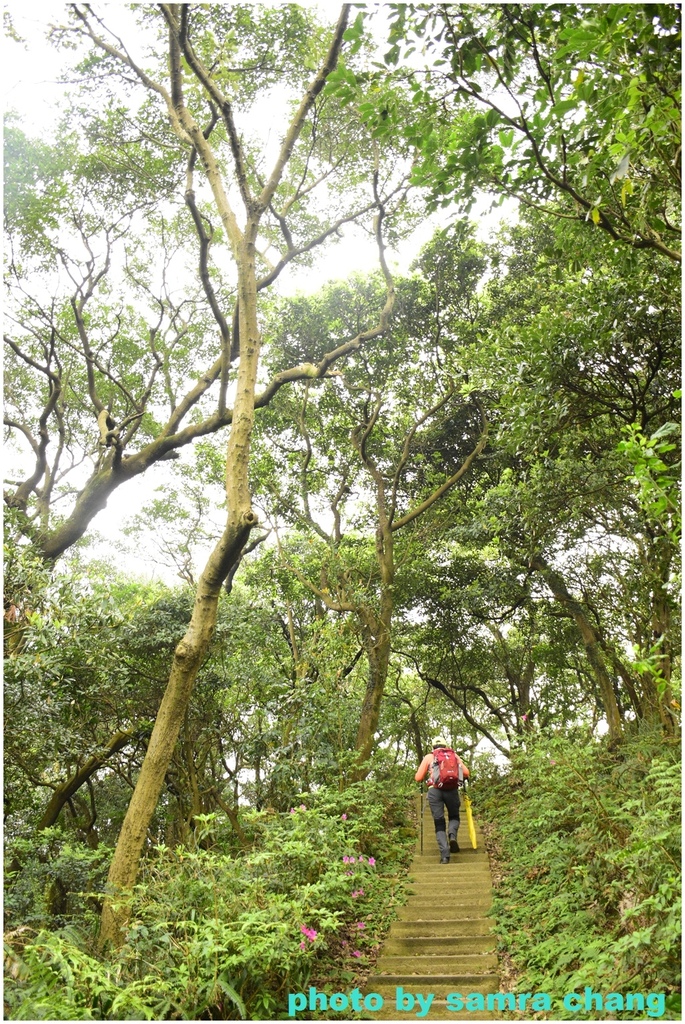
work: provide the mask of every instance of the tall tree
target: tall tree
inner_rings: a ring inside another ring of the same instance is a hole
[[[185,200],[198,237],[200,282],[219,335],[219,351],[212,369],[176,408],[154,444],[173,450],[180,420],[192,405],[192,396],[218,384],[217,407],[204,426],[208,429],[230,423],[226,455],[226,525],[198,579],[194,609],[185,635],[175,650],[171,672],[110,869],[109,882],[113,894],[134,884],[145,836],[186,711],[193,684],[213,632],[222,584],[241,556],[257,519],[251,500],[248,457],[256,407],[267,404],[283,385],[297,379],[323,379],[333,363],[383,333],[393,304],[394,287],[384,259],[381,233],[388,195],[401,189],[401,179],[375,145],[364,145],[357,118],[321,95],[327,78],[336,67],[347,30],[347,7],[326,40],[318,30],[294,32],[284,13],[237,7],[227,19],[223,8],[194,8],[189,5],[160,5],[153,17],[165,43],[157,42],[154,70],[144,68],[92,10],[73,6],[74,26],[63,33],[91,42],[94,62],[105,72],[139,84],[163,111],[186,159]],[[277,372],[259,393],[260,337],[257,297],[293,259],[328,239],[342,223],[374,209],[375,233],[387,288],[368,325],[328,345],[318,363],[291,367]],[[284,54],[292,106],[285,132],[275,154],[261,153],[240,129],[237,114],[281,78],[272,57],[275,28]],[[214,232],[196,197],[196,164],[200,163],[212,207],[228,243],[236,282],[234,310],[224,313],[213,287],[206,256]],[[358,182],[359,204],[321,227],[311,203],[311,191],[323,184],[331,194],[331,175],[348,169]],[[127,471],[116,423],[109,424],[103,402],[102,446],[111,451],[94,486],[108,488]],[[101,941],[117,940],[126,913],[110,898],[103,908]],[[83,308],[98,278],[92,270],[73,305],[77,328],[86,327]],[[95,357],[91,343],[82,341],[92,401]],[[235,54],[246,60],[251,47],[262,59],[234,71]],[[260,255],[260,240],[275,247],[276,262]],[[54,395],[56,386],[45,363],[42,367]],[[304,199],[318,229],[312,235]],[[318,68],[306,85],[307,68]],[[52,413],[52,404],[43,412],[46,421]],[[344,136],[347,146],[332,145]],[[353,42],[361,27],[350,30]]]
[[[483,265],[474,242],[460,225],[452,234],[453,252],[441,262],[432,249],[424,257],[426,277],[419,275],[399,288],[398,315],[391,328],[389,347],[357,357],[317,401],[305,386],[298,412],[295,391],[286,398],[287,408],[277,410],[278,446],[288,445],[291,472],[278,487],[270,482],[275,511],[313,531],[325,544],[318,583],[290,562],[291,569],[328,610],[357,618],[369,670],[355,745],[363,766],[373,749],[389,667],[393,618],[398,602],[398,566],[406,573],[422,543],[429,514],[468,474],[487,444],[487,425],[484,409],[465,384],[462,347],[472,325],[467,312]],[[321,317],[355,321],[369,303],[375,285],[359,283],[351,289],[331,290],[327,309],[297,303],[298,318],[285,314],[285,343],[314,344],[307,332],[321,330]],[[406,376],[406,356],[415,364],[411,379]]]
[[[90,8],[72,6],[73,27],[56,28],[53,37],[92,46],[81,67],[86,83],[52,146],[28,139],[18,126],[10,126],[7,137],[6,222],[10,245],[5,426],[20,456],[4,501],[21,513],[18,524],[47,561],[53,561],[85,534],[93,518],[117,489],[196,440],[231,425],[240,346],[239,286],[233,260],[253,260],[256,293],[265,292],[291,263],[308,262],[348,223],[371,216],[400,187],[403,173],[370,139],[355,110],[322,93],[338,55],[326,62],[324,32],[305,12],[235,7],[229,19],[221,11],[189,7],[149,9],[140,26],[160,55],[166,46],[153,36],[179,19],[171,75],[163,68],[144,69]],[[293,118],[269,176],[264,169],[269,145],[250,114],[278,81]],[[327,369],[285,364],[275,368],[271,379],[260,378],[254,407],[266,405],[283,384]],[[122,100],[121,85],[142,87],[134,113]],[[252,221],[242,225],[228,198],[232,186]],[[354,48],[361,26],[347,30]],[[319,61],[322,76],[306,82]],[[279,38],[277,60],[268,49]],[[234,172],[224,170],[224,158],[234,162]]]

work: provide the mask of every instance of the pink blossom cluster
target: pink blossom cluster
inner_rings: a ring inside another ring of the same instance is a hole
[[[364,895],[364,891],[363,888],[352,892],[351,896],[353,897],[351,898],[356,898]]]
[[[318,933],[313,929],[308,928],[304,925],[301,925],[300,930],[303,935],[305,935],[312,943],[316,940]]]
[[[361,854],[357,859],[355,856],[343,856],[342,860],[344,864],[345,863],[352,864],[359,862],[363,863],[367,859]],[[374,857],[369,857],[368,862],[369,866],[374,866],[376,862]]]

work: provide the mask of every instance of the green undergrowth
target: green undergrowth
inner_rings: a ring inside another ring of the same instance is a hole
[[[195,848],[153,849],[130,902],[131,914],[127,940],[119,952],[102,957],[96,953],[94,920],[77,917],[58,931],[15,928],[6,947],[6,1018],[19,1020],[160,1019],[278,1019],[287,1017],[287,995],[311,984],[328,993],[352,988],[361,979],[402,896],[402,883],[415,841],[415,829],[409,819],[408,791],[401,781],[366,780],[340,792],[329,788],[304,797],[289,813],[245,811],[241,819],[251,845],[239,857],[222,851],[221,823],[211,815],[202,820]]]
[[[629,739],[613,754],[601,743],[537,738],[515,756],[509,773],[493,777],[480,788],[479,813],[495,825],[494,837],[504,874],[496,893],[493,910],[501,950],[508,955],[517,975],[518,992],[546,992],[552,997],[553,1019],[680,1019],[681,848],[680,746],[649,732]],[[595,993],[663,994],[663,1013],[659,1014],[655,995],[652,1012],[621,1009],[563,1009],[563,996],[574,991],[584,996],[586,985]]]

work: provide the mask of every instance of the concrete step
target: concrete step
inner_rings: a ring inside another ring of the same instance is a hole
[[[362,1020],[370,1020],[383,1021],[387,1020],[398,1021],[404,1020],[409,1021],[426,1020],[453,1021],[483,1021],[496,1019],[492,1013],[485,1010],[481,1011],[463,1011],[456,1012],[448,1007],[446,1001],[437,999],[433,1000],[427,1013],[423,1012],[418,1004],[410,1011],[398,1011],[395,1007],[393,997],[376,1015],[363,1017]]]
[[[418,864],[414,862],[409,870],[412,877],[431,878],[440,874],[460,874],[464,879],[477,874],[490,874],[490,865],[486,860],[468,861],[461,860],[461,853],[454,853],[444,865],[437,856],[432,864]]]
[[[450,854],[449,867],[455,867],[465,873],[481,870],[490,871],[489,859],[483,857],[468,858],[462,852]],[[411,874],[423,874],[444,871],[447,865],[441,863],[440,852],[436,850],[435,854],[418,863],[414,858],[411,869]]]
[[[448,865],[442,864],[437,853],[433,859],[419,865],[413,860],[410,872],[410,876],[420,876],[444,873],[447,868],[456,868],[465,875],[481,872],[490,873],[489,861],[485,858],[468,860],[460,853],[452,853]]]
[[[451,858],[457,862],[462,863],[466,866],[474,866],[480,864],[489,865],[489,859],[486,854],[479,851],[465,851],[462,849],[457,852],[450,851]],[[436,844],[427,854],[414,857],[412,864],[414,868],[428,867],[440,864],[440,851]]]
[[[494,973],[476,973],[472,972],[444,977],[428,975],[402,975],[392,976],[375,974],[369,977],[363,992],[377,992],[384,997],[384,1009],[394,1006],[397,987],[402,987],[404,992],[421,993],[433,993],[437,999],[444,1000],[449,993],[456,992],[466,995],[472,992],[477,992],[485,995],[499,991],[499,976]]]
[[[447,1000],[449,993],[480,993],[486,996],[499,991],[498,966],[491,920],[486,916],[492,905],[492,883],[489,862],[479,829],[477,850],[472,850],[464,821],[459,832],[460,853],[451,855],[450,864],[441,865],[431,819],[426,817],[423,824],[423,852],[418,848],[410,869],[406,905],[399,908],[373,974],[366,980],[365,993],[375,992],[383,996],[384,1006],[377,1012],[366,1011],[364,1020],[491,1020],[497,1018],[497,1012],[456,1010]]]
[[[394,936],[391,929],[390,935],[383,945],[383,956],[393,955],[436,955],[491,952],[495,947],[496,943],[495,936],[467,934],[447,936]]]
[[[459,921],[478,921],[487,922],[488,929],[492,927],[492,919],[486,915],[490,907],[490,902],[486,904],[479,903],[473,905],[461,904],[446,908],[442,906],[410,903],[399,909],[396,919],[397,923],[415,924],[421,922],[421,926],[426,927],[425,922],[449,924]]]
[[[460,831],[457,836],[457,840],[460,847],[460,851],[470,856],[480,856],[487,855],[484,837],[477,835],[477,844],[476,848],[473,847],[468,837]],[[436,834],[431,827],[430,832],[424,832],[423,850],[421,850],[420,838],[417,843],[416,852],[417,856],[423,856],[430,855],[438,848],[437,843]]]
[[[386,974],[395,976],[400,974],[430,976],[453,976],[466,973],[489,973],[497,969],[497,957],[491,953],[478,953],[419,955],[387,955],[383,952],[376,965],[376,972],[381,975]]]
[[[492,930],[492,921],[482,917],[463,917],[450,920],[443,920],[419,917],[415,919],[397,920],[392,923],[389,936],[396,938],[419,936],[447,937],[465,935],[488,935]]]
[[[407,893],[410,899],[421,900],[422,903],[432,902],[436,903],[441,900],[448,906],[460,898],[479,901],[492,900],[492,889],[490,884],[484,881],[478,881],[465,886],[454,886],[449,883],[442,885],[423,883],[416,883]]]
[[[484,870],[480,867],[466,871],[457,864],[440,864],[440,870],[427,874],[415,874],[407,884],[409,889],[416,889],[420,887],[426,889],[433,885],[436,889],[443,886],[457,886],[461,889],[467,889],[471,886],[484,886],[488,889],[493,888],[493,877],[488,870]]]
[[[437,887],[447,885],[451,887],[458,885],[460,889],[468,888],[470,885],[485,884],[489,887],[491,886],[491,874],[488,868],[477,868],[465,869],[450,862],[439,866],[433,871],[426,871],[414,874],[408,879],[407,884],[409,888],[432,885]]]

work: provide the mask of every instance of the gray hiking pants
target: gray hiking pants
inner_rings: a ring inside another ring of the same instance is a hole
[[[434,822],[437,842],[441,852],[449,854],[449,847],[447,838],[456,838],[460,821],[460,803],[458,789],[445,790],[439,789],[434,786],[429,786],[427,796],[429,805]],[[446,827],[444,813],[445,807],[447,808],[449,821],[448,828],[448,836],[444,835]]]

